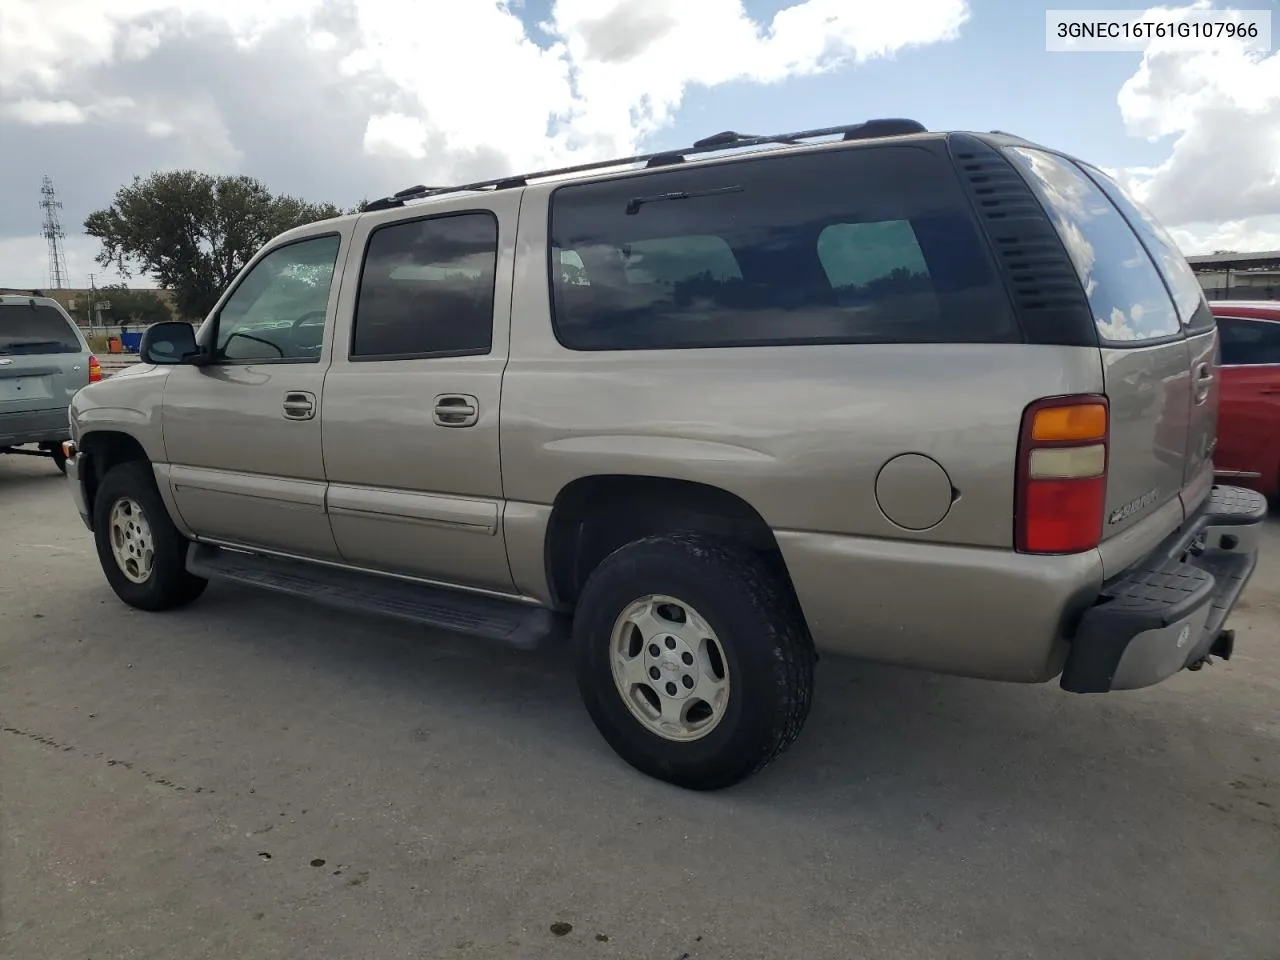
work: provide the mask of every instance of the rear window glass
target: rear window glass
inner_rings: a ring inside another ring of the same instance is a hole
[[[47,305],[24,303],[0,303],[0,354],[15,355],[51,353],[79,353],[83,349],[75,332],[63,314],[55,308]]]
[[[1220,337],[1221,363],[1226,366],[1271,364],[1280,364],[1280,322],[1224,317],[1216,319]]]
[[[454,214],[428,219],[392,223],[376,229],[369,240],[360,282],[350,357],[354,359],[387,360],[446,355],[486,354],[491,350],[499,224],[491,212]]]
[[[1082,165],[1139,234],[1171,291],[1180,317],[1184,324],[1193,329],[1210,329],[1213,325],[1213,317],[1199,282],[1176,242],[1147,208],[1121,188],[1116,182],[1097,169],[1086,165]]]
[[[1181,333],[1177,312],[1159,273],[1139,239],[1102,190],[1074,164],[1041,150],[1016,147],[1007,152],[1037,188],[1083,284],[1101,337],[1111,342],[1149,341]]]
[[[631,178],[561,187],[553,194],[551,268],[557,336],[566,347],[584,350],[652,349],[797,344],[923,342],[999,342],[1019,339],[1006,297],[947,160],[919,147],[876,147],[756,159],[715,166],[697,166]]]

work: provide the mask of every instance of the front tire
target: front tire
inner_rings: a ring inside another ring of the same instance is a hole
[[[796,739],[808,715],[813,689],[814,650],[789,588],[752,552],[729,542],[694,534],[673,534],[639,540],[614,552],[592,573],[580,597],[574,622],[574,644],[578,683],[585,706],[603,737],[624,760],[647,775],[690,789],[717,790],[738,783],[772,763]]]
[[[185,564],[188,543],[174,526],[156,486],[150,464],[134,461],[112,467],[101,481],[94,500],[93,519],[96,547],[104,574],[117,596],[128,605],[150,611],[174,609],[191,603],[204,591],[208,581],[188,573]]]

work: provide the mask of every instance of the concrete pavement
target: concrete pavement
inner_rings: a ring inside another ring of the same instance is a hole
[[[813,714],[799,743],[771,769],[735,790],[707,796],[683,792],[637,775],[611,754],[581,709],[563,650],[522,653],[309,608],[286,599],[215,585],[189,610],[158,616],[128,610],[110,594],[62,480],[45,460],[0,457],[0,956],[24,960],[75,958],[627,958],[633,960],[788,958],[1160,958],[1276,958],[1280,937],[1280,521],[1269,524],[1262,565],[1235,616],[1236,659],[1146,691],[1096,698],[824,660]]]

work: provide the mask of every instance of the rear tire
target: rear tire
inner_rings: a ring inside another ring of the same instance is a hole
[[[648,775],[692,790],[716,790],[736,784],[766,767],[795,741],[809,713],[813,686],[814,650],[789,588],[754,553],[735,544],[696,534],[673,534],[638,540],[612,553],[591,575],[578,602],[573,631],[578,684],[585,706],[603,737],[625,761]]]
[[[67,459],[60,444],[50,450],[51,457],[56,468],[64,475],[66,475],[67,469]]]
[[[94,500],[93,521],[96,547],[104,574],[117,596],[128,605],[150,611],[162,611],[187,605],[199,597],[207,585],[207,581],[189,573],[185,565],[188,542],[174,526],[157,488],[150,464],[135,461],[121,464],[110,469],[100,483]]]

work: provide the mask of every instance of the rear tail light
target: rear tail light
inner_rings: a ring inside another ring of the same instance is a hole
[[[1076,553],[1097,547],[1102,535],[1107,477],[1109,433],[1109,409],[1105,395],[1078,395],[1040,399],[1028,406],[1023,417],[1019,448],[1015,516],[1015,543],[1020,552],[1052,554]]]
[[[91,355],[88,362],[88,380],[90,383],[97,382],[102,380],[102,371],[100,362],[96,357]]]

